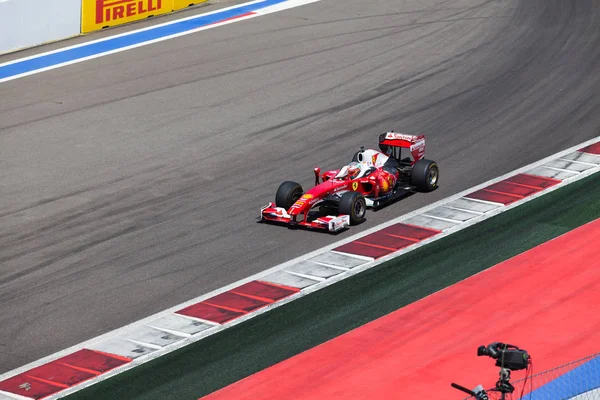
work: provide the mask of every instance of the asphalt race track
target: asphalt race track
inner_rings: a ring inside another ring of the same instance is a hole
[[[595,1],[533,0],[405,0],[324,1],[0,84],[0,373],[217,288],[510,171],[600,134],[600,11]],[[427,134],[427,156],[440,163],[442,187],[434,193],[415,195],[376,213],[368,212],[368,222],[338,236],[257,224],[260,207],[272,199],[280,181],[293,178],[309,188],[313,181],[312,167],[334,168],[348,162],[359,145],[375,146],[378,133],[388,130]]]

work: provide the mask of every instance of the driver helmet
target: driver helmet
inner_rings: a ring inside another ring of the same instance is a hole
[[[351,179],[355,179],[359,174],[361,170],[360,164],[357,162],[351,162],[348,166],[347,173],[348,171],[348,177]]]

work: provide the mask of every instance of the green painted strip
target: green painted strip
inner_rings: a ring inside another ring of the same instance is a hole
[[[257,317],[246,322],[74,394],[68,399],[196,399],[382,316],[584,224],[600,217],[600,173],[589,177],[445,238]]]

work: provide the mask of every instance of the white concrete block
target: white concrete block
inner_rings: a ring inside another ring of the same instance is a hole
[[[91,349],[134,359],[146,354],[148,354],[156,350],[156,349],[140,345],[132,342],[122,337],[114,337],[89,347]]]
[[[286,286],[293,287],[301,289],[315,284],[319,282],[318,280],[314,280],[286,273],[285,271],[278,271],[260,279],[264,281]]]
[[[140,342],[154,345],[164,347],[168,345],[184,339],[186,336],[178,336],[174,334],[165,332],[151,327],[145,326],[141,326],[133,331],[123,334],[123,337]]]
[[[560,158],[563,159],[577,161],[600,165],[600,155],[587,153],[577,151],[572,153],[571,153]]]
[[[363,265],[370,261],[358,258],[330,252],[325,252],[314,257],[308,260],[315,262],[320,262],[329,265],[337,266],[347,268],[354,268],[358,266]]]
[[[463,197],[449,203],[447,204],[450,206],[462,209],[485,213],[495,209],[504,205],[497,203],[493,204],[490,202],[483,202]]]
[[[304,261],[290,267],[285,270],[311,276],[323,278],[329,278],[344,272],[343,270],[329,267],[314,263],[309,261]]]
[[[27,397],[18,396],[16,395],[9,395],[8,393],[1,391],[0,392],[0,400],[6,400],[25,399],[31,399]]]
[[[556,168],[569,170],[581,172],[595,167],[586,163],[579,163],[567,160],[555,159],[543,165]]]
[[[460,221],[464,221],[463,222],[478,216],[482,214],[449,208],[445,206],[440,206],[426,212],[429,215],[449,219]]]
[[[436,219],[426,216],[422,215],[418,215],[408,219],[404,221],[405,223],[423,227],[442,231],[455,226],[460,223],[457,223]]]
[[[184,335],[194,335],[214,326],[200,321],[199,321],[186,318],[177,314],[169,314],[147,324],[157,328],[167,329],[171,331],[180,332]]]
[[[549,168],[543,166],[539,166],[525,172],[525,173],[538,176],[551,178],[555,179],[562,180],[568,179],[579,174],[575,171],[567,171],[557,170]]]

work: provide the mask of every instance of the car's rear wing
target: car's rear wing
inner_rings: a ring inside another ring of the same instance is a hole
[[[396,147],[409,148],[413,145],[421,141],[425,140],[425,135],[413,135],[393,132],[392,131],[381,134],[379,137],[379,142],[380,146],[383,145]]]
[[[425,149],[425,135],[413,135],[393,132],[391,131],[381,134],[379,137],[379,147],[381,151],[387,154],[392,154],[398,158],[396,154],[395,148],[405,148],[409,149],[414,158],[414,162],[424,157]]]

